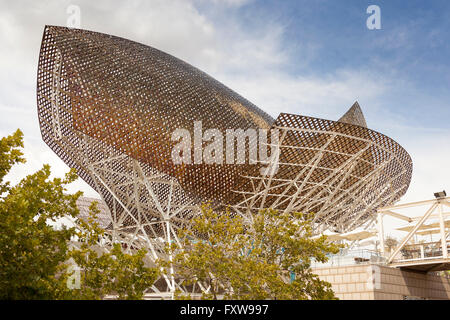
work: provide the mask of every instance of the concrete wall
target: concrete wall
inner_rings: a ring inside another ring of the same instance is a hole
[[[391,300],[416,299],[450,299],[450,278],[418,273],[403,271],[399,269],[375,265],[354,265],[349,266],[317,268],[313,270],[321,279],[331,283],[336,296],[344,300]]]

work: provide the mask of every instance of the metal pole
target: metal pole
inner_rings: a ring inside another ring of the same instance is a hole
[[[436,201],[428,210],[423,217],[419,220],[414,228],[410,232],[402,241],[402,242],[395,250],[391,255],[388,260],[388,264],[392,262],[394,258],[406,244],[416,233],[417,231],[429,217],[434,211],[438,205]]]
[[[441,242],[442,252],[443,258],[448,258],[447,244],[445,230],[445,225],[442,210],[442,205],[439,201],[439,207],[438,205],[439,211],[440,226]]]
[[[385,255],[384,235],[383,217],[383,213],[379,212],[378,213],[377,219],[378,225],[378,235],[380,246],[380,251],[383,258]]]

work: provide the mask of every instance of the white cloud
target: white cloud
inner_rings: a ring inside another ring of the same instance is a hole
[[[433,193],[445,189],[450,193],[450,172],[449,168],[450,150],[448,147],[450,139],[450,130],[438,130],[434,131],[428,130],[422,130],[418,129],[416,135],[410,139],[406,140],[406,147],[412,158],[414,163],[413,174],[413,178],[408,192],[402,201],[413,201],[431,199],[433,198]]]
[[[369,101],[383,94],[386,89],[386,82],[378,81],[365,72],[346,70],[322,77],[318,76],[309,77],[293,76],[280,72],[268,72],[261,76],[253,78],[243,75],[230,76],[222,79],[234,89],[265,110],[275,117],[281,112],[293,113],[332,119],[336,119],[345,113],[355,100],[364,101]]]
[[[211,2],[218,5],[223,5],[233,7],[240,7],[253,1],[254,0],[196,0],[197,3],[203,4],[207,3],[211,3]]]

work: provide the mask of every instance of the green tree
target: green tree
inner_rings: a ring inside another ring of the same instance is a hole
[[[124,253],[119,245],[115,245],[108,253],[100,254],[94,253],[95,241],[103,232],[94,221],[97,210],[94,205],[91,210],[94,217],[87,222],[79,221],[82,228],[66,227],[56,228],[50,224],[66,217],[76,218],[79,212],[76,201],[83,193],[68,194],[66,186],[78,178],[73,170],[69,170],[64,179],[58,178],[50,179],[50,167],[45,164],[41,170],[24,178],[14,187],[5,178],[14,165],[25,162],[21,148],[23,148],[23,133],[18,129],[14,134],[0,140],[0,299],[101,299],[107,294],[116,294],[121,298],[141,298],[144,289],[148,287],[155,281],[157,274],[155,270],[144,266],[143,259],[145,255],[144,250],[129,254]],[[68,270],[70,258],[82,269],[80,289],[68,289],[67,282],[71,274]],[[78,237],[80,248],[72,247],[74,237]]]
[[[399,245],[397,244],[399,244],[397,239],[393,237],[389,236],[385,238],[385,248],[386,248],[388,252],[390,252],[395,248]]]
[[[124,253],[119,243],[114,243],[111,249],[106,251],[104,246],[98,246],[98,239],[104,237],[104,230],[98,226],[97,217],[99,211],[97,207],[97,203],[93,202],[90,207],[90,215],[86,222],[80,219],[77,224],[79,228],[76,238],[81,239],[79,249],[70,251],[69,256],[81,270],[81,282],[80,289],[70,291],[71,297],[77,299],[94,299],[103,298],[108,295],[114,294],[120,299],[142,299],[145,290],[149,288],[154,282],[159,274],[155,269],[146,267],[144,262],[147,251],[144,249],[135,250],[134,254],[128,254]]]
[[[180,232],[181,246],[174,244],[167,248],[168,254],[173,253],[172,262],[168,260],[158,262],[167,273],[172,263],[175,270],[175,276],[187,285],[198,284],[209,291],[202,293],[202,299],[295,299],[299,300],[310,299],[336,299],[329,283],[322,281],[312,271],[310,267],[312,258],[320,262],[327,262],[326,253],[338,253],[339,247],[326,241],[326,236],[312,238],[311,219],[300,213],[280,213],[275,210],[267,209],[254,216],[251,223],[245,222],[240,216],[232,216],[229,212],[217,213],[208,205],[203,205],[202,214],[194,218],[191,225]],[[189,298],[180,293],[176,293],[179,298]]]

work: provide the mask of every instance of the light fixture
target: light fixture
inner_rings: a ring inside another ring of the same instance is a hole
[[[441,199],[446,197],[446,193],[444,189],[443,191],[434,193],[435,198],[437,199]]]

